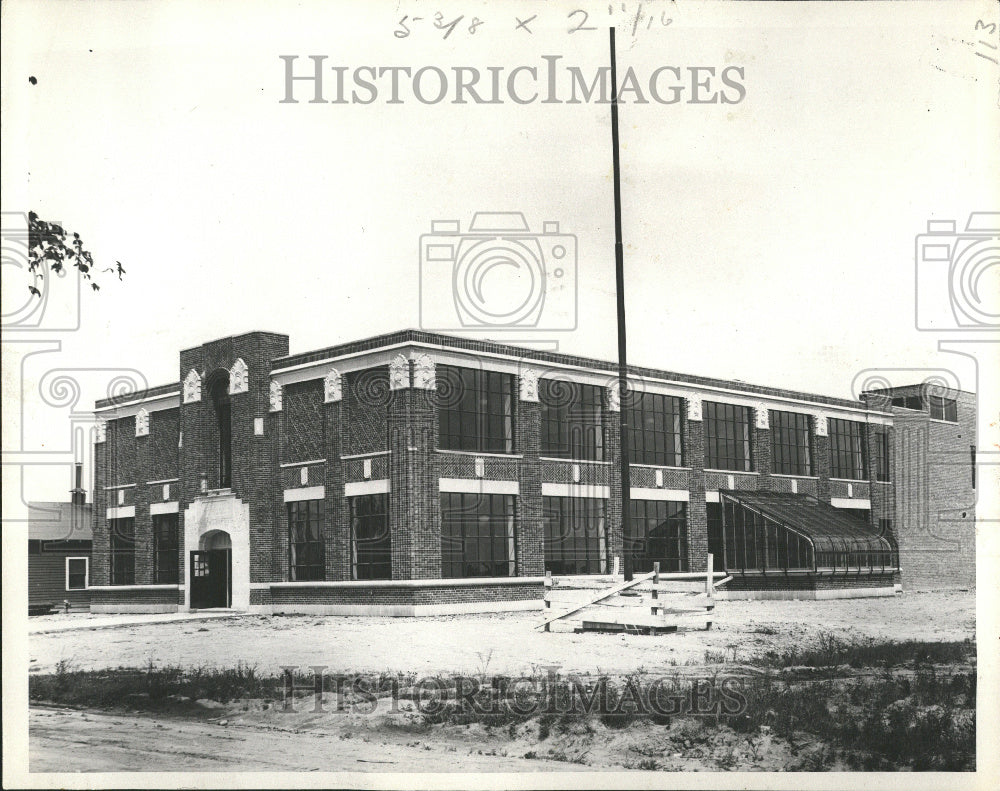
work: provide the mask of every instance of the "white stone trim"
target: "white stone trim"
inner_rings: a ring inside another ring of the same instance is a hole
[[[418,389],[432,390],[436,390],[436,365],[433,359],[425,353],[422,353],[413,358],[413,386]]]
[[[822,414],[815,414],[815,435],[819,437],[828,437],[828,419],[826,415]],[[876,420],[871,422],[877,422]]]
[[[395,356],[389,363],[389,382],[390,390],[395,390],[406,389],[410,387],[410,360],[401,353]]]
[[[326,463],[326,459],[318,459],[300,462],[284,463],[279,465],[281,469],[294,468],[294,467],[324,464]]]
[[[612,412],[621,412],[621,402],[620,381],[615,381],[608,384],[606,388],[608,409]]]
[[[339,371],[335,368],[331,368],[323,379],[324,395],[324,403],[335,403],[342,400],[342,377]]]
[[[149,412],[158,411],[180,407],[180,393],[178,391],[145,398],[138,398],[94,409],[95,417],[108,420],[114,420],[134,415],[141,407],[145,407]]]
[[[131,591],[154,590],[181,590],[185,586],[178,584],[133,584],[129,585],[109,585],[89,586],[88,590],[107,591]]]
[[[520,400],[530,402],[539,402],[538,372],[531,368],[525,368],[519,372],[519,396]]]
[[[155,485],[176,483],[179,482],[179,478],[169,478],[171,479],[153,480],[146,481],[146,485]]]
[[[864,509],[871,510],[871,503],[870,499],[860,498],[831,498],[831,505],[836,508],[859,509]]]
[[[519,495],[519,482],[507,480],[465,479],[458,478],[439,478],[439,492],[469,493],[480,494]]]
[[[287,503],[292,502],[325,499],[325,486],[312,486],[310,487],[300,487],[283,490],[283,501]]]
[[[202,380],[201,376],[196,370],[192,368],[184,379],[183,386],[183,403],[186,404],[201,401]]]
[[[228,393],[232,395],[244,393],[248,392],[248,384],[249,372],[246,362],[241,358],[237,358],[229,372],[229,384]]]
[[[606,499],[610,497],[610,487],[603,485],[560,483],[542,483],[542,496],[588,498]]]
[[[340,460],[344,461],[360,459],[385,455],[390,455],[391,451],[386,450],[384,451],[380,451],[358,454],[344,455],[340,456]]]
[[[98,419],[95,425],[96,432],[95,435],[95,444],[105,443],[107,434],[107,421],[102,419]]]
[[[175,513],[179,513],[179,506],[178,501],[168,501],[170,502],[150,503],[150,514],[153,515]]]
[[[390,481],[387,479],[377,479],[358,482],[345,483],[344,492],[344,497],[353,497],[374,494],[386,494],[390,492]]]
[[[281,383],[275,380],[271,380],[269,384],[269,412],[278,412],[282,410],[283,406],[283,391]]]
[[[459,455],[474,457],[482,457],[503,459],[518,460],[523,459],[523,454],[469,451],[435,448],[436,453]]]
[[[866,419],[870,422],[892,426],[893,418],[892,413],[844,405],[828,404],[793,396],[765,395],[747,392],[734,387],[688,383],[652,376],[630,375],[630,389],[677,396],[690,400],[696,398],[718,399],[741,406],[755,406],[763,401],[779,410],[797,411],[814,414],[819,409],[855,420]],[[335,361],[342,365],[344,361],[353,361],[350,370],[360,370],[377,364],[364,359],[368,357],[381,363],[387,354],[397,350],[431,349],[438,364],[444,363],[467,366],[471,363],[491,370],[518,375],[526,361],[507,354],[467,350],[421,341],[405,341],[397,343],[273,370],[272,375],[288,382],[321,378],[322,374],[312,373],[309,369],[325,368]],[[579,373],[580,382],[605,386],[615,371],[591,368],[573,364],[539,360],[534,362],[548,369],[558,369]],[[484,367],[483,362],[488,360],[494,364]],[[790,405],[795,405],[798,409],[792,410]]]
[[[690,494],[688,490],[674,489],[664,489],[635,487],[630,489],[630,499],[641,500],[674,501],[672,502],[689,502]]]
[[[135,418],[135,436],[138,437],[148,436],[150,429],[150,417],[149,412],[144,406],[137,411]]]
[[[713,491],[706,491],[705,496],[706,503],[717,503],[721,502],[720,495],[718,489]]]
[[[687,406],[687,420],[696,422],[698,421],[702,421],[702,400],[699,398],[688,396],[686,400]]]
[[[108,507],[106,513],[106,517],[108,520],[126,518],[135,518],[135,506],[119,506],[117,507]]]
[[[760,402],[755,407],[755,424],[757,429],[766,430],[770,429],[769,420],[769,408],[764,402]]]
[[[389,580],[294,581],[281,581],[266,583],[251,583],[250,590],[268,590],[272,588],[369,588],[373,587],[384,588],[402,588],[406,589],[448,587],[480,587],[498,585],[528,585],[545,583],[546,577],[495,577],[449,578]]]

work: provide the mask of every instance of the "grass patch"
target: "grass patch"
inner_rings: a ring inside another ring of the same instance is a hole
[[[793,647],[783,651],[766,652],[757,663],[767,666],[780,668],[797,666],[828,667],[847,665],[853,668],[872,667],[888,667],[909,664],[938,664],[974,662],[976,655],[975,642],[968,640],[959,642],[899,641],[878,641],[873,638],[857,638],[853,640],[845,640],[829,633],[822,633],[814,644]]]

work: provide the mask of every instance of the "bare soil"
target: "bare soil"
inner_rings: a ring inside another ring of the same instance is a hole
[[[60,660],[77,669],[155,665],[228,667],[244,661],[264,673],[278,673],[282,666],[328,665],[329,672],[489,673],[524,674],[545,666],[558,666],[563,673],[625,673],[703,662],[707,652],[739,664],[766,653],[803,645],[826,633],[843,638],[870,637],[886,641],[920,640],[955,641],[975,638],[975,593],[962,591],[907,593],[890,598],[819,601],[721,601],[715,610],[712,630],[686,629],[659,637],[539,631],[541,612],[410,618],[290,616],[246,616],[205,621],[187,621],[30,635],[30,672],[53,672]]]

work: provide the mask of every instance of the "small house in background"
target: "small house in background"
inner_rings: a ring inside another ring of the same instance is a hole
[[[86,502],[86,493],[82,487],[82,465],[76,464],[75,483],[70,502],[29,502],[28,564],[29,615],[65,609],[67,601],[71,610],[89,610],[90,604],[89,580],[92,539],[92,506]]]

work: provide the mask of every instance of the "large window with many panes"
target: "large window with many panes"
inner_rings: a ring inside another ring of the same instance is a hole
[[[130,585],[135,584],[135,541],[134,518],[129,517],[109,520],[110,542],[110,581],[112,585]]]
[[[752,471],[751,442],[752,411],[749,407],[705,401],[703,405],[703,420],[705,439],[705,466],[709,469],[741,471]]]
[[[389,495],[383,493],[358,496],[350,498],[351,527],[352,579],[359,580],[391,579],[391,541],[389,527]]]
[[[597,498],[551,497],[545,496],[543,500],[544,570],[557,574],[607,574],[606,500]]]
[[[602,387],[564,380],[542,379],[539,383],[539,398],[541,406],[541,454],[548,457],[583,460],[604,461],[605,457],[604,427],[605,419],[604,391]]]
[[[513,431],[513,375],[498,372],[447,365],[438,365],[436,370],[439,428],[439,447],[448,450],[508,453],[514,450]]]
[[[159,584],[175,584],[179,582],[179,546],[178,513],[173,513],[153,515],[152,519],[154,550],[154,574],[155,582]]]
[[[772,449],[772,472],[779,474],[809,476],[813,475],[809,422],[809,416],[801,413],[774,410],[770,410],[769,415]]]
[[[661,572],[687,571],[687,504],[682,502],[655,500],[630,500],[630,530],[631,540],[625,546],[631,553],[633,570],[637,572],[651,572],[655,562],[659,562]]]
[[[442,523],[441,538],[442,578],[493,577],[515,576],[515,544],[514,521],[515,498],[507,494],[447,493],[440,494]]]
[[[867,461],[864,443],[864,426],[860,422],[831,418],[828,422],[828,430],[831,452],[831,477],[845,479],[862,480],[868,478]]]
[[[325,555],[323,525],[323,500],[316,499],[290,502],[287,505],[289,532],[289,562],[290,580],[295,581],[319,581],[325,579]]]
[[[629,394],[627,411],[629,450],[629,458],[632,463],[665,466],[683,466],[683,447],[681,418],[684,399],[661,394],[636,392]]]

